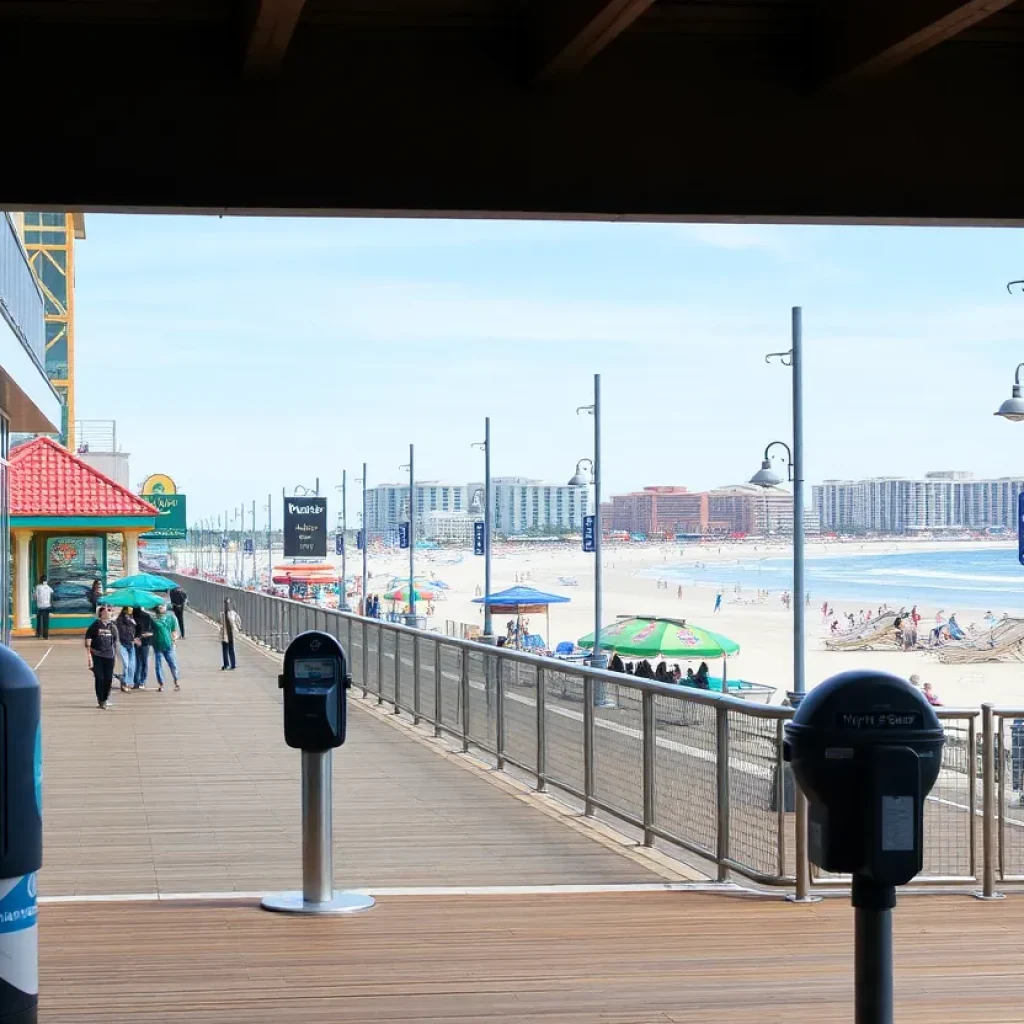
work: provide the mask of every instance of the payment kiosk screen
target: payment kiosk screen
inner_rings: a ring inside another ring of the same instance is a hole
[[[297,692],[312,692],[329,687],[336,682],[336,660],[329,658],[296,658],[294,664],[295,687]]]

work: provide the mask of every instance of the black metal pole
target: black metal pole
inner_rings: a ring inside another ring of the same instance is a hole
[[[892,911],[896,901],[894,886],[880,884],[859,874],[853,874],[852,900],[855,916],[855,1024],[893,1024],[894,989],[893,980]]]

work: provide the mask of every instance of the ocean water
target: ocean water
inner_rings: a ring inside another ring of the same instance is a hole
[[[806,584],[814,608],[825,600],[863,601],[867,604],[886,603],[892,607],[919,605],[946,609],[947,614],[961,607],[1024,615],[1024,567],[1018,561],[1016,547],[808,557],[805,563]],[[643,575],[708,587],[722,586],[727,590],[739,583],[745,588],[779,592],[792,588],[792,560],[788,557],[749,558],[733,563],[707,563],[707,568],[694,568],[699,555],[695,548],[694,558],[648,570]]]

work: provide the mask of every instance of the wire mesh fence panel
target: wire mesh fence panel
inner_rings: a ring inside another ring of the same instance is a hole
[[[576,674],[545,670],[545,729],[546,773],[549,781],[582,792],[584,787],[583,746],[583,678]]]
[[[971,746],[970,721],[965,719],[946,719],[942,722],[946,738],[942,753],[940,773],[924,806],[924,864],[922,876],[950,877],[975,877],[971,853],[971,833],[974,826],[971,801],[972,791],[976,787],[977,757]]]
[[[783,874],[778,855],[778,836],[777,781],[781,760],[775,720],[756,717],[731,709],[727,712],[729,727],[729,851],[732,859],[755,871],[766,875],[777,876]]]
[[[489,658],[482,652],[464,652],[464,658],[468,655],[469,677],[469,736],[472,741],[491,750],[496,749],[496,714],[497,691],[496,673],[497,667],[494,658]]]
[[[442,724],[461,735],[462,729],[461,666],[462,649],[443,643],[441,653],[442,691]]]
[[[594,796],[610,807],[639,821],[643,821],[643,724],[641,703],[633,698],[640,697],[640,692],[620,687],[619,702],[607,707],[594,706]]]
[[[418,643],[419,647],[419,700],[420,714],[433,721],[436,717],[435,694],[435,653],[437,646],[437,641],[420,639]]]
[[[654,698],[656,734],[655,761],[655,823],[657,827],[713,855],[716,851],[717,821],[717,798],[716,713],[714,707],[656,694]]]
[[[383,660],[381,666],[381,684],[379,694],[383,696],[385,700],[393,702],[395,698],[395,676],[396,650],[398,634],[390,631],[381,629],[381,640],[383,651]]]
[[[353,623],[351,630],[351,639],[347,648],[347,652],[349,659],[351,676],[356,685],[362,685],[364,681],[366,668],[366,654],[363,648],[363,640],[364,634],[361,624]]]
[[[524,767],[532,770],[536,770],[537,718],[537,671],[533,666],[503,661],[498,663],[504,686],[505,751],[508,756]]]
[[[396,639],[399,661],[399,688],[396,701],[399,707],[407,711],[412,712],[414,704],[415,689],[414,668],[414,654],[413,649],[415,637],[409,634],[396,634]]]
[[[1002,813],[997,821],[998,871],[1001,878],[1024,877],[1024,718],[998,716],[996,720],[995,753],[998,810]]]

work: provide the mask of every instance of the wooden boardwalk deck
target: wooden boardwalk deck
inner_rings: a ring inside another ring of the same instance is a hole
[[[43,689],[45,855],[39,886],[43,895],[251,892],[298,887],[300,879],[299,754],[284,745],[276,664],[246,644],[239,647],[239,670],[221,673],[219,644],[209,623],[190,616],[187,639],[178,647],[183,669],[183,691],[113,693],[113,710],[97,710],[80,640],[20,641],[16,647],[38,671]],[[663,878],[431,752],[365,711],[353,711],[348,743],[335,753],[335,859],[337,884],[355,887],[657,882]]]
[[[422,1021],[443,1024],[736,1024],[847,1022],[852,1020],[852,911],[839,899],[811,906],[686,893],[382,899],[372,912],[345,919],[292,919],[237,902],[52,904],[41,907],[41,1020],[46,1024],[279,1024],[331,1024]],[[1021,966],[1024,942],[1024,898],[986,905],[967,897],[904,897],[896,911],[897,1017],[901,1024],[1004,1023],[1024,1020]]]

